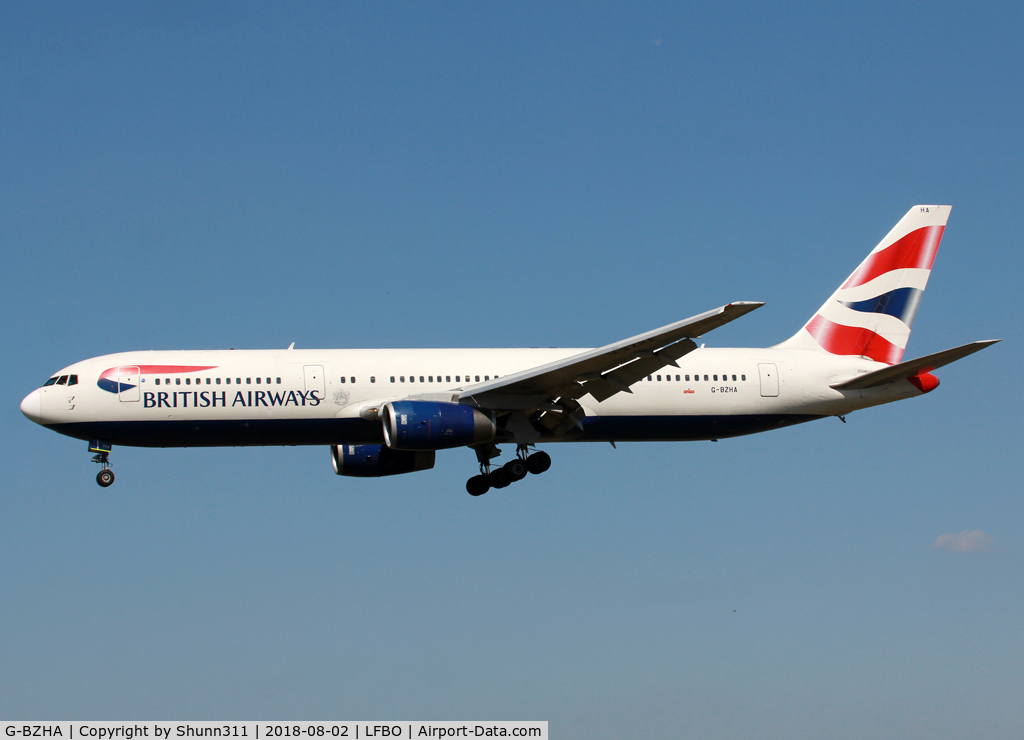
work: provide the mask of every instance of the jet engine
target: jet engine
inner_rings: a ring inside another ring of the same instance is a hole
[[[356,477],[379,477],[414,472],[433,468],[435,463],[435,451],[415,451],[393,450],[381,445],[331,445],[333,467],[337,475]]]
[[[380,409],[385,445],[393,450],[439,450],[489,442],[495,439],[497,429],[493,414],[486,414],[475,408],[457,403],[403,400],[384,403]]]

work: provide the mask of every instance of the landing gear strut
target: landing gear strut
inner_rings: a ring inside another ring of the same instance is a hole
[[[499,454],[496,445],[485,447],[475,448],[480,466],[480,474],[472,477],[466,483],[467,492],[473,496],[481,496],[491,488],[499,489],[504,488],[526,477],[528,473],[541,474],[551,467],[551,458],[547,453],[540,451],[530,454],[527,445],[522,445],[517,448],[516,457],[503,465],[492,470],[490,460]]]
[[[109,487],[114,481],[115,477],[108,460],[112,445],[109,443],[98,440],[94,440],[90,442],[89,451],[96,453],[91,462],[100,464],[102,468],[96,477],[97,483],[102,487]]]

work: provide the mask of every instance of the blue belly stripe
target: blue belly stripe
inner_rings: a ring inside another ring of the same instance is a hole
[[[291,446],[295,445],[382,444],[383,438],[381,422],[360,419],[250,419],[227,420],[97,421],[47,425],[51,430],[83,440],[102,439],[118,446],[160,447]],[[817,415],[799,414],[763,414],[758,415],[686,416],[624,416],[588,417],[583,420],[584,432],[574,432],[561,438],[545,437],[539,442],[668,441],[691,441],[724,438],[752,434],[821,418]]]

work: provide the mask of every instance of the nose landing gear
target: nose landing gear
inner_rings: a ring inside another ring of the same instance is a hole
[[[526,477],[528,473],[539,474],[549,469],[551,464],[551,457],[541,450],[530,455],[526,446],[517,447],[516,457],[503,465],[492,470],[489,459],[497,454],[496,448],[477,449],[477,454],[480,465],[480,474],[472,477],[466,483],[467,492],[473,496],[483,495],[491,488],[502,489]]]
[[[109,487],[114,481],[115,477],[113,472],[110,468],[108,457],[112,447],[112,444],[98,440],[91,440],[88,451],[96,453],[92,460],[95,463],[101,464],[102,468],[96,477],[97,483],[102,487]]]

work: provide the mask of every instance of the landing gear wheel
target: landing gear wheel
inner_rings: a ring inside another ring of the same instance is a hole
[[[495,470],[488,475],[487,479],[491,487],[498,489],[504,488],[508,486],[512,483],[512,478],[510,473],[503,467]]]
[[[490,486],[486,477],[482,475],[479,475],[469,478],[466,484],[466,489],[469,494],[475,497],[485,494],[489,490]]]
[[[528,473],[528,468],[526,462],[518,457],[506,463],[502,469],[508,473],[512,481],[514,482],[524,479]]]
[[[115,477],[113,473],[110,469],[103,469],[96,476],[97,483],[102,487],[109,487],[114,481]]]
[[[531,455],[527,458],[526,463],[530,473],[535,474],[540,474],[548,470],[551,465],[551,459],[549,455],[542,450]]]

